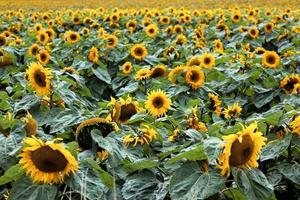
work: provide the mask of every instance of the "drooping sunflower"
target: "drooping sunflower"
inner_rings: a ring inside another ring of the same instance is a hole
[[[158,29],[157,25],[153,24],[149,24],[151,25],[148,25],[145,29],[146,34],[150,37],[155,37],[158,33]]]
[[[132,63],[128,61],[126,62],[122,65],[122,72],[126,75],[130,74],[132,70]]]
[[[257,125],[256,121],[248,126],[242,128],[244,129],[235,134],[231,134],[227,136],[223,136],[224,144],[222,145],[224,148],[222,153],[219,158],[219,164],[218,166],[221,170],[221,175],[225,176],[229,176],[231,171],[231,166],[238,167],[254,168],[258,167],[258,162],[257,162],[262,146],[264,146],[267,138],[263,137],[261,132],[258,131]]]
[[[239,105],[238,103],[234,103],[233,105],[229,105],[228,107],[224,109],[223,113],[226,119],[231,119],[239,117],[240,113],[241,113],[242,109]]]
[[[42,65],[48,64],[50,56],[47,50],[42,50],[42,52],[41,50],[37,56],[38,61],[42,64],[44,64]]]
[[[205,76],[204,72],[200,68],[196,66],[192,66],[192,67],[187,68],[187,70],[185,74],[185,77],[186,83],[190,85],[194,90],[199,88],[204,85],[205,80]]]
[[[165,92],[159,89],[160,90],[152,91],[148,94],[147,101],[145,102],[145,106],[149,113],[154,116],[159,117],[166,114],[167,112],[171,107],[171,100]]]
[[[274,28],[274,24],[271,22],[267,23],[264,27],[264,31],[267,33],[271,33],[272,32]]]
[[[211,69],[213,66],[214,68],[215,62],[215,58],[213,54],[207,53],[205,53],[201,55],[201,64],[204,68]]]
[[[222,108],[220,107],[222,103],[222,102],[217,95],[213,94],[214,93],[209,93],[208,96],[210,100],[210,109],[218,116],[220,116],[222,113]]]
[[[199,120],[197,112],[198,109],[197,106],[191,109],[191,116],[188,117],[187,122],[187,129],[194,129],[199,131],[200,132],[207,132],[208,130],[205,124]]]
[[[295,118],[289,125],[291,129],[292,132],[295,133],[300,137],[300,116],[299,116]]]
[[[80,39],[80,34],[76,32],[72,31],[68,31],[65,33],[65,37],[66,41],[72,44],[76,44]]]
[[[300,75],[296,74],[291,74],[293,75],[290,75],[286,77],[282,80],[281,79],[280,86],[283,90],[284,90],[286,94],[297,94],[300,90]]]
[[[19,162],[21,168],[25,170],[26,174],[30,176],[34,182],[48,184],[60,183],[64,181],[64,177],[70,175],[71,173],[75,174],[78,169],[78,164],[76,160],[69,151],[65,149],[64,145],[60,143],[56,143],[59,139],[54,140],[45,142],[32,136],[32,138],[28,137],[24,139],[24,147],[21,154],[18,156],[21,158]]]
[[[127,97],[126,99],[120,98],[117,100],[113,98],[111,98],[111,100],[109,104],[108,105],[113,107],[112,116],[112,120],[119,123],[127,123],[128,120],[134,115],[139,112],[143,111],[138,102],[132,99],[132,97]]]
[[[96,47],[92,47],[89,52],[88,57],[89,61],[94,62],[92,63],[97,64],[99,60],[98,58],[99,54],[98,53],[98,49]]]
[[[191,67],[192,66],[196,66],[200,67],[201,65],[201,57],[199,56],[194,56],[190,58],[187,63],[188,64],[186,65]]]
[[[47,44],[47,43],[49,39],[49,37],[46,31],[45,30],[41,30],[43,31],[40,31],[36,37],[38,42],[44,45]]]
[[[38,125],[36,121],[33,117],[28,111],[26,115],[26,116],[20,119],[23,121],[24,121],[26,125],[25,124],[26,136],[28,137],[35,136],[36,134],[36,130],[37,132]]]
[[[139,131],[139,134],[134,136],[133,134],[129,134],[124,137],[123,139],[123,143],[128,147],[128,146],[132,146],[134,147],[139,144],[142,145],[151,143],[151,142],[157,138],[157,131],[147,125],[144,125],[140,127],[138,133]]]
[[[250,28],[249,28],[248,32],[248,36],[252,39],[256,39],[259,35],[259,31],[256,27],[252,27]]]
[[[109,48],[114,48],[116,47],[118,43],[118,39],[115,35],[107,34],[105,37],[106,43],[106,47]]]
[[[164,77],[167,76],[167,69],[165,65],[159,65],[155,66],[155,67],[151,69],[151,77],[154,78]]]
[[[30,55],[34,57],[38,54],[40,50],[40,46],[38,44],[34,44],[30,46],[28,50],[29,54]]]
[[[262,63],[265,67],[270,68],[276,68],[280,63],[280,58],[278,54],[276,52],[272,51],[267,51],[263,54],[262,59]]]
[[[136,44],[130,49],[130,53],[132,57],[138,60],[142,60],[147,56],[148,52],[146,48],[143,44]]]
[[[31,63],[29,67],[26,71],[26,75],[28,76],[29,83],[31,87],[35,90],[37,95],[41,96],[46,95],[46,96],[50,94],[51,90],[51,80],[52,76],[51,73],[51,69],[47,68],[45,68],[39,63]]]
[[[171,70],[168,76],[168,80],[174,84],[177,84],[178,82],[176,75],[177,76],[181,75],[183,76],[186,71],[186,66],[179,65],[181,66],[178,66]]]

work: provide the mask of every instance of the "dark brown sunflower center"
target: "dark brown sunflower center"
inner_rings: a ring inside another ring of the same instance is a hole
[[[150,28],[152,29],[149,29],[149,33],[152,34],[154,33],[154,29]]]
[[[199,78],[199,73],[195,72],[197,71],[192,71],[190,78],[191,81],[193,82],[197,82],[198,81],[200,77]]]
[[[153,100],[153,106],[158,109],[162,107],[163,107],[163,103],[164,103],[162,98],[160,97],[155,97]]]
[[[125,122],[129,119],[135,114],[137,113],[135,106],[131,103],[130,104],[121,106],[121,113],[119,119],[121,122]]]
[[[115,22],[117,20],[117,16],[113,16],[112,18]]]
[[[71,34],[70,37],[71,40],[73,41],[77,40],[77,35],[75,34]]]
[[[292,91],[294,88],[295,84],[299,83],[298,82],[298,80],[293,78],[290,78],[287,83],[287,84],[284,85],[284,89],[286,89],[288,91]]]
[[[269,55],[268,57],[267,55],[266,62],[270,64],[275,64],[275,57],[273,55]]]
[[[41,87],[46,87],[46,78],[45,74],[41,71],[39,70],[35,72],[34,77],[36,83]]]
[[[256,34],[256,32],[253,28],[250,32],[252,36],[255,36]]]
[[[234,117],[235,115],[236,117],[237,112],[238,111],[234,109],[232,110],[231,110],[228,112],[230,116]]]
[[[162,77],[164,75],[165,71],[164,70],[160,68],[156,68],[152,73],[151,77],[153,78]]]
[[[253,153],[254,147],[254,143],[249,135],[245,135],[247,136],[243,136],[242,143],[241,143],[236,139],[233,143],[231,148],[230,165],[235,166],[240,166],[245,164],[251,157]]]
[[[267,30],[271,30],[272,28],[272,27],[269,23],[266,27]]]
[[[218,42],[216,45],[217,50],[218,49],[220,48],[220,44]]]
[[[42,42],[45,41],[45,35],[43,34],[41,34],[40,39]]]
[[[126,65],[125,68],[126,71],[129,71],[130,69],[130,65]]]
[[[32,54],[35,55],[38,53],[38,47],[36,46],[35,45],[32,49]]]
[[[108,45],[112,46],[114,43],[114,39],[113,38],[109,38],[108,41]]]
[[[264,52],[264,50],[258,50],[257,54],[258,53],[259,54],[263,54]]]
[[[79,18],[74,18],[74,22],[79,22]]]
[[[168,21],[168,19],[167,18],[163,18],[162,22],[163,21],[165,23],[169,22]]]
[[[176,28],[175,31],[177,33],[181,33],[181,29],[180,28]]]
[[[137,56],[142,56],[143,54],[143,49],[138,47],[138,49],[137,47],[134,51]]]
[[[236,14],[234,17],[235,20],[238,20],[239,18],[238,14],[237,16]]]
[[[42,60],[43,62],[46,61],[47,57],[47,55],[43,53],[40,55],[41,62]]]
[[[0,46],[3,46],[5,43],[5,39],[2,37],[0,37]]]
[[[56,150],[54,150],[48,146],[44,146],[32,152],[31,153],[31,158],[34,165],[41,171],[50,173],[54,172],[58,172],[64,170],[66,167],[68,163],[67,159],[65,157],[60,151]]]
[[[41,28],[39,26],[35,28],[37,29],[35,30],[40,31]]]
[[[206,65],[210,64],[211,60],[208,56],[207,58],[204,59],[204,62]]]

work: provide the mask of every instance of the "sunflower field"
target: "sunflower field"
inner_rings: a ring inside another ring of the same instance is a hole
[[[19,1],[1,1],[0,25],[0,197],[5,200],[192,200],[196,199],[223,200],[300,200],[300,10],[296,1],[283,1],[276,7],[275,3],[268,6],[265,1],[257,1],[251,7],[244,1],[229,6],[210,0],[205,3],[197,1],[176,1],[163,5],[163,1],[107,1],[103,6],[91,1],[86,1],[87,6],[68,0],[63,4],[71,8],[55,7],[55,1]]]

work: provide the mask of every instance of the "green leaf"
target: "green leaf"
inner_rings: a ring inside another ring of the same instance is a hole
[[[183,160],[181,159],[186,159],[191,161],[202,160],[207,159],[207,157],[204,150],[203,145],[199,145],[195,146],[192,146],[183,150],[185,151],[180,153],[176,156],[175,156],[167,161],[167,164],[172,164],[176,162]]]
[[[85,160],[89,165],[90,167],[102,177],[103,181],[107,187],[109,187],[112,191],[114,188],[114,180],[113,176],[112,176],[107,172],[102,169],[97,163],[97,162],[90,158],[88,158]]]
[[[247,198],[245,196],[239,189],[235,188],[230,188],[226,190],[225,189],[224,193],[227,197],[233,200],[247,200]]]
[[[194,199],[204,199],[209,197],[215,194],[225,187],[225,178],[220,175],[219,172],[213,171],[208,172],[210,173],[204,173],[200,171],[200,166],[196,163],[184,163],[180,168],[176,170],[174,174],[171,178],[169,188],[169,192],[171,196],[171,199],[187,199],[185,200]]]
[[[256,98],[254,99],[253,100],[254,104],[257,108],[261,108],[262,107],[273,100],[275,96],[276,96],[280,93],[280,89],[277,89],[277,90],[264,93],[262,94],[256,95],[252,98]]]
[[[118,91],[117,96],[121,96],[125,94],[135,92],[138,88],[138,84],[139,86],[138,82],[133,81],[129,82],[125,87],[123,87]]]
[[[0,178],[0,185],[3,185],[10,182],[18,180],[24,173],[24,171],[20,168],[19,164],[17,164],[12,166],[7,170],[5,171],[4,176],[3,174]]]
[[[146,169],[157,167],[159,164],[159,162],[151,160],[145,159],[142,159],[138,160],[134,162],[129,162],[125,164],[123,165],[125,166],[123,166],[128,173],[131,173],[137,171],[137,170]]]
[[[108,84],[112,83],[111,82],[111,78],[109,74],[106,69],[103,69],[99,67],[98,68],[94,69],[96,68],[91,68],[95,76],[101,80],[107,83]]]
[[[215,163],[219,155],[222,150],[222,145],[221,147],[222,141],[222,140],[216,137],[211,137],[206,139],[205,138],[204,143],[203,141],[205,151],[208,158],[209,163]]]
[[[300,185],[300,165],[298,163],[292,164],[288,163],[284,163],[280,165],[277,168],[283,176],[297,184]]]
[[[271,142],[270,142],[264,147],[262,149],[260,157],[260,160],[263,161],[277,158],[281,153],[287,149],[290,144],[292,138],[292,134],[287,134],[285,138],[281,140],[275,140]]]
[[[257,169],[253,169],[237,168],[232,168],[234,179],[235,182],[238,187],[244,194],[248,199],[255,200],[267,199],[270,198],[273,192],[273,186],[269,183],[267,179],[263,173]]]
[[[8,200],[19,200],[23,199],[30,200],[35,200],[39,199],[44,200],[54,200],[56,196],[57,192],[58,189],[56,185],[41,185],[33,184],[29,179],[24,177],[13,184]]]

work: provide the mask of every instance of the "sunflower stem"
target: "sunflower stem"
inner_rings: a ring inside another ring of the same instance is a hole
[[[53,108],[53,92],[51,92],[50,97],[50,109]]]
[[[145,95],[147,95],[147,79],[144,79],[144,87]]]

